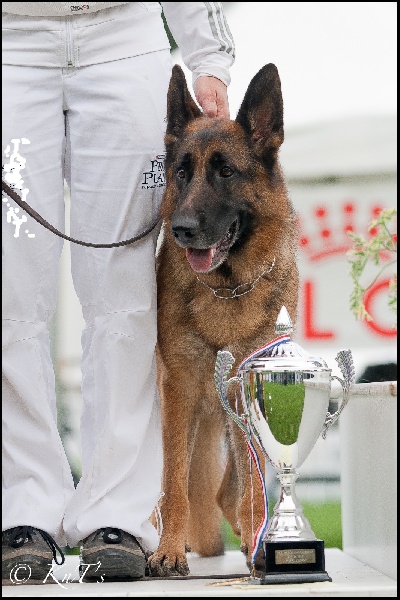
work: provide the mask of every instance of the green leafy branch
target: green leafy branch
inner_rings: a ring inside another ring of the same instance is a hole
[[[365,319],[371,322],[372,318],[364,306],[364,296],[366,291],[372,287],[386,269],[396,263],[397,245],[397,236],[389,230],[390,223],[397,213],[395,208],[383,209],[378,217],[370,223],[368,231],[376,229],[376,234],[368,241],[361,235],[348,232],[349,237],[353,240],[353,248],[347,254],[350,265],[350,273],[353,283],[353,287],[350,298],[350,309],[357,319]],[[397,315],[397,271],[390,276],[388,299],[388,308]],[[377,273],[365,287],[361,282],[362,276],[368,264],[372,264],[379,269]],[[394,328],[398,328],[395,323]],[[391,259],[392,255],[396,257]]]

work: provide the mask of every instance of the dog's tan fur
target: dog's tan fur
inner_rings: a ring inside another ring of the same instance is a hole
[[[252,80],[235,121],[204,117],[189,94],[182,70],[174,66],[168,96],[168,123],[166,137],[166,163],[167,185],[162,207],[164,236],[158,257],[158,360],[159,386],[162,403],[164,458],[163,488],[165,493],[161,505],[163,531],[158,549],[148,560],[153,575],[166,576],[188,573],[186,551],[188,546],[202,556],[215,556],[224,552],[220,518],[225,517],[241,540],[249,565],[254,530],[262,519],[263,505],[260,486],[254,481],[254,514],[252,522],[249,458],[242,432],[225,413],[218,398],[214,382],[214,369],[218,350],[229,349],[236,359],[232,374],[244,357],[275,337],[274,326],[280,308],[285,305],[294,321],[296,316],[298,293],[298,273],[296,263],[296,218],[289,199],[277,154],[283,139],[283,106],[278,73],[274,65],[267,65]],[[206,272],[194,272],[185,255],[185,247],[177,243],[179,228],[174,226],[198,215],[205,233],[196,247],[205,248],[207,239],[213,236],[206,231],[208,221],[211,230],[227,213],[238,214],[239,237],[221,265]],[[263,273],[250,293],[231,299],[217,299],[209,288],[234,288],[239,284],[254,281]]]

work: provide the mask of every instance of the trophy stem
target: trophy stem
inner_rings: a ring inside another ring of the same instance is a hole
[[[283,469],[277,472],[277,477],[280,482],[280,491],[279,498],[274,508],[274,514],[266,531],[263,541],[270,542],[285,540],[315,540],[316,536],[312,530],[309,522],[304,515],[302,507],[296,495],[295,488],[295,482],[298,476],[298,472],[294,469]]]
[[[280,481],[280,496],[274,509],[274,513],[263,539],[263,545],[265,560],[265,573],[258,575],[254,573],[252,580],[258,584],[298,583],[332,581],[325,569],[324,542],[316,538],[297,498],[295,491],[295,482],[299,473],[294,469],[285,468],[278,471],[277,476]]]

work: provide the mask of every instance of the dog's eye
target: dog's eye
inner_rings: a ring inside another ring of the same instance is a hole
[[[182,179],[185,178],[185,170],[182,168],[181,168],[177,170],[176,175],[177,177]]]
[[[233,170],[228,166],[225,166],[221,168],[220,172],[220,176],[223,177],[229,177],[233,174]]]

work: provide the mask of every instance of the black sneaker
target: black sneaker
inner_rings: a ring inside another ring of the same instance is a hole
[[[82,581],[125,580],[137,579],[145,577],[147,560],[144,551],[134,536],[117,528],[106,527],[96,531],[83,540],[80,555],[80,576]]]
[[[29,526],[19,526],[7,530],[2,533],[2,585],[36,584],[51,583],[55,580],[47,575],[51,569],[53,560],[59,565],[63,564],[65,560],[63,552],[50,535],[46,532],[40,529]],[[57,550],[60,555],[60,562],[57,557]]]

